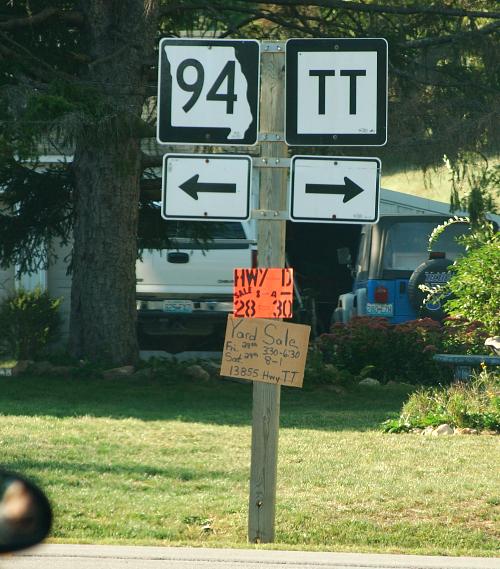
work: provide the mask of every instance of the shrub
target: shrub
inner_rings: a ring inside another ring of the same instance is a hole
[[[479,321],[484,323],[489,335],[500,335],[500,280],[498,276],[500,272],[500,238],[498,233],[493,233],[486,243],[474,248],[470,248],[465,256],[454,262],[454,274],[448,283],[448,287],[453,297],[446,302],[445,306],[448,313],[452,316],[461,317],[471,321]]]
[[[484,343],[489,334],[484,323],[477,321],[469,321],[463,318],[453,317],[447,317],[444,322],[445,325],[443,343],[446,353],[459,354],[485,354],[485,348]]]
[[[407,431],[413,428],[423,428],[447,423],[454,427],[496,430],[500,431],[500,374],[483,370],[468,383],[456,383],[446,388],[431,388],[418,391],[412,394],[404,405],[398,419],[386,421],[383,425],[383,429],[387,432],[396,432]]]
[[[383,318],[361,317],[355,317],[346,324],[337,323],[333,325],[329,334],[323,334],[320,339],[320,347],[324,355],[325,362],[347,370],[354,375],[359,375],[361,371],[368,366],[373,366],[374,374],[380,378],[388,364],[388,356],[387,349],[390,343],[389,339],[391,326],[387,319]]]
[[[32,291],[19,290],[8,297],[0,304],[0,351],[16,359],[32,359],[39,355],[49,342],[56,338],[60,325],[60,317],[58,310],[62,299],[52,299],[46,292],[38,288]]]
[[[451,379],[449,371],[433,361],[432,356],[442,349],[443,328],[440,324],[430,319],[422,319],[392,326],[386,318],[357,317],[345,324],[337,323],[332,326],[331,333],[322,335],[320,344],[326,362],[346,370],[358,377],[364,369],[371,367],[371,375],[382,381],[391,380],[417,384],[437,384]]]
[[[341,368],[332,364],[330,359],[318,345],[312,345],[309,349],[307,358],[307,362],[305,372],[305,385],[318,384],[324,384],[342,386],[347,387],[355,384],[358,378],[351,373],[346,368]]]
[[[471,232],[457,238],[458,242],[465,246],[466,254],[455,260],[451,277],[447,283],[431,291],[420,285],[435,298],[443,302],[446,313],[452,317],[462,319],[469,322],[482,322],[489,336],[500,335],[500,281],[498,277],[500,270],[500,235],[491,222],[489,222],[484,218],[473,223]],[[430,237],[429,243],[430,247],[449,224],[462,223],[469,219],[455,217],[436,227]]]

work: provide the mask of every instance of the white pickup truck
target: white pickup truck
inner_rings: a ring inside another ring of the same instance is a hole
[[[136,290],[138,317],[138,331],[140,343],[147,347],[172,351],[204,346],[204,339],[213,341],[223,336],[227,314],[232,312],[233,272],[235,268],[256,266],[256,254],[255,222],[196,222],[210,224],[211,240],[201,243],[186,236],[191,234],[186,223],[182,221],[170,221],[164,225],[171,245],[169,249],[151,251],[145,250],[136,265]]]

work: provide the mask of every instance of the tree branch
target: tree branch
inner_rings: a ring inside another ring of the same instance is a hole
[[[360,3],[342,0],[244,0],[250,4],[264,4],[268,7],[273,6],[283,6],[290,7],[294,6],[317,7],[344,9],[348,11],[371,13],[380,13],[404,15],[436,15],[452,17],[461,17],[495,19],[500,19],[500,12],[497,12],[428,6],[415,6],[411,7],[399,6],[391,6]],[[200,4],[195,4],[173,3],[160,10],[160,15],[163,16],[169,15],[177,10],[189,10],[206,9],[206,3],[200,2]],[[227,5],[214,6],[214,8],[222,11],[227,9]],[[233,11],[238,11],[238,6],[233,5],[230,9]]]
[[[0,30],[9,30],[30,27],[34,27],[42,25],[46,23],[53,18],[58,18],[64,22],[78,27],[82,25],[84,21],[84,17],[80,12],[72,11],[66,12],[53,7],[44,9],[40,12],[34,15],[23,18],[14,18],[0,22]]]
[[[500,20],[484,26],[483,27],[464,32],[458,32],[452,35],[447,35],[439,37],[430,37],[407,41],[397,45],[408,48],[419,48],[445,44],[479,35],[486,35],[494,32],[500,29]]]

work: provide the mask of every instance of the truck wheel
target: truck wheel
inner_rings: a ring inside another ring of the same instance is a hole
[[[425,285],[430,288],[435,288],[447,282],[451,276],[451,272],[450,268],[453,264],[452,260],[444,258],[445,259],[431,259],[424,262],[416,268],[409,280],[408,287],[408,294],[410,303],[420,317],[428,317],[438,321],[442,321],[446,315],[442,305],[446,299],[441,298],[435,302],[430,301],[424,304],[426,298],[429,294],[418,287],[421,285]]]

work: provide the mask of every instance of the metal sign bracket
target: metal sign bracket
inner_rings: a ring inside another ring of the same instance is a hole
[[[288,158],[278,157],[256,157],[252,159],[252,164],[254,168],[289,168],[292,161]]]
[[[279,220],[277,221],[289,220],[289,215],[288,211],[267,210],[259,209],[253,209],[251,212],[251,219],[264,220]]]

